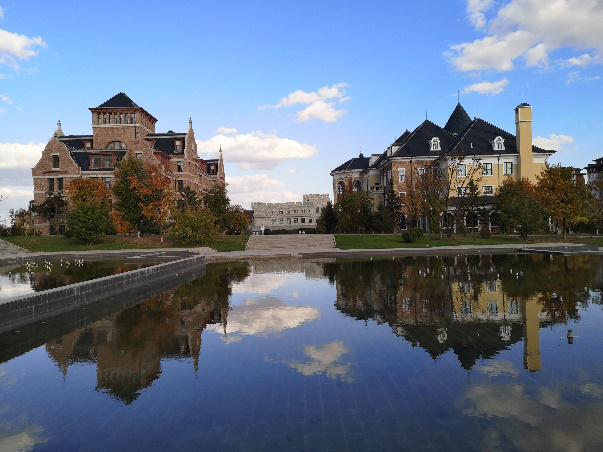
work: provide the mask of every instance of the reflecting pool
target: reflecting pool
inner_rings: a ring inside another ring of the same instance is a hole
[[[603,259],[598,256],[554,256],[536,255],[462,256],[450,257],[397,258],[365,260],[267,261],[208,265],[205,276],[84,327],[68,330],[49,341],[43,324],[26,331],[0,334],[0,450],[321,450],[326,449],[591,450],[603,447],[603,301]]]

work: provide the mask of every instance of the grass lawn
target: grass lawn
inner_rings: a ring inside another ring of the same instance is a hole
[[[564,241],[561,236],[540,236],[530,237],[528,241],[524,241],[518,235],[498,235],[494,234],[488,239],[481,238],[478,234],[458,235],[454,235],[449,239],[445,237],[441,239],[437,236],[431,236],[427,234],[419,241],[412,243],[405,243],[402,238],[402,234],[338,234],[335,235],[337,247],[341,249],[378,249],[401,248],[415,248],[449,246],[474,245],[485,245],[483,246],[502,244],[524,244],[528,245],[540,242],[569,242],[594,244],[599,246],[603,246],[603,238],[599,237],[590,238],[586,237],[573,237],[568,235]]]
[[[88,245],[74,238],[67,238],[63,236],[17,236],[13,237],[3,237],[4,240],[33,252],[79,251],[102,250],[139,249],[174,247],[183,247],[171,240],[166,238],[162,244],[158,236],[143,236],[139,238],[135,236],[104,236],[96,243],[92,245]],[[249,236],[233,236],[221,235],[216,241],[208,245],[210,247],[218,251],[240,251],[244,250]]]

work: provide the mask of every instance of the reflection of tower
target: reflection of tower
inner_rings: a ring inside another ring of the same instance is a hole
[[[540,345],[539,342],[539,314],[540,310],[536,298],[526,300],[522,299],[521,303],[524,314],[524,368],[532,372],[541,371]]]

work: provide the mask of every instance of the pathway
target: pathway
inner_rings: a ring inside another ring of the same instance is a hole
[[[335,248],[335,240],[333,235],[327,234],[292,234],[288,235],[251,235],[246,247],[246,251],[271,250],[306,250],[310,249],[323,250]]]
[[[22,248],[12,244],[4,240],[0,239],[0,255],[7,255],[20,254],[27,253],[28,251]]]

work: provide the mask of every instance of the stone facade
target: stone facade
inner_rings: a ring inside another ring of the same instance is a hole
[[[39,161],[32,170],[34,190],[34,204],[41,204],[50,193],[63,192],[73,178],[85,177],[101,179],[111,188],[116,164],[124,158],[138,158],[149,165],[159,165],[165,175],[172,180],[174,190],[179,192],[188,187],[201,195],[216,184],[225,185],[225,175],[221,149],[218,159],[206,160],[199,158],[191,119],[186,133],[179,133],[171,131],[164,133],[155,133],[155,126],[157,119],[136,104],[124,93],[120,93],[96,108],[90,108],[92,115],[92,135],[65,135],[59,121],[57,129],[45,148]],[[64,231],[64,220],[59,216],[50,224],[45,218],[34,216],[34,228],[42,234],[60,233]]]
[[[322,209],[330,199],[328,194],[308,194],[303,196],[303,202],[269,203],[263,203],[259,202],[251,204],[253,211],[253,220],[252,227],[253,231],[260,231],[262,226],[268,229],[281,229],[292,230],[302,228],[315,228]]]

